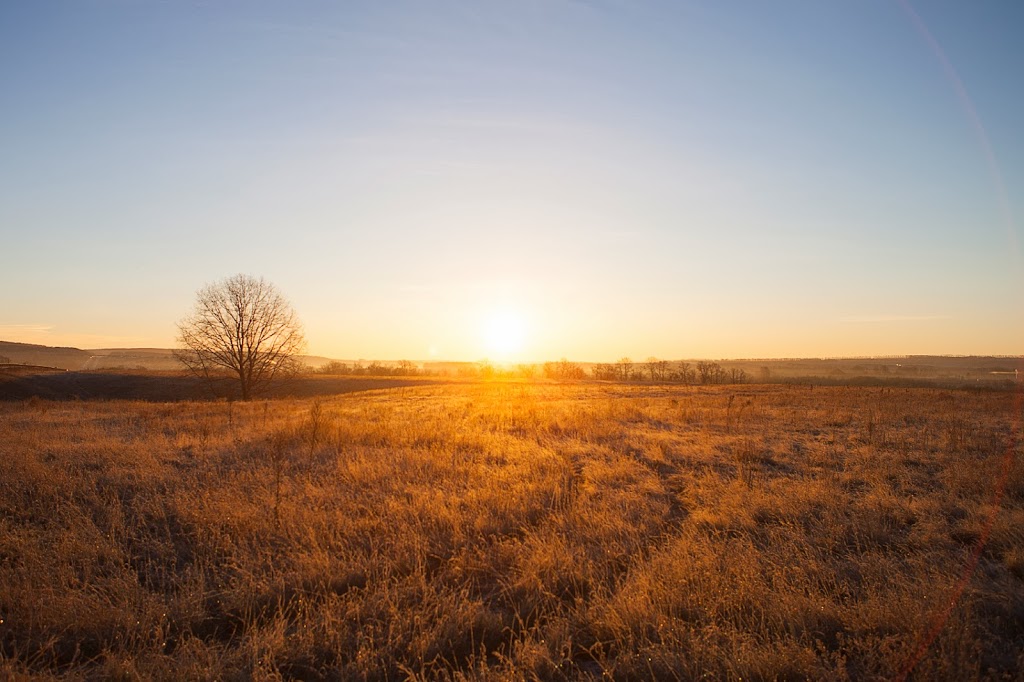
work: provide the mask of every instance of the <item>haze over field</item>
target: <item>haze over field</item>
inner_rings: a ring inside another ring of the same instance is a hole
[[[1024,206],[1024,92],[1021,88],[1023,5],[1012,3],[621,2],[472,3],[227,3],[11,2],[0,4],[0,292],[0,340],[82,347],[173,347],[176,321],[188,312],[201,285],[240,271],[263,276],[281,288],[303,320],[311,354],[344,358],[529,361],[568,357],[598,362],[628,357],[766,357],[1024,353],[1020,256],[1015,220]]]

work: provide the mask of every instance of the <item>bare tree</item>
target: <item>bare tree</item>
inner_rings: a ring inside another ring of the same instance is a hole
[[[727,375],[724,369],[717,363],[709,361],[702,361],[697,363],[697,372],[701,384],[718,384],[725,383]]]
[[[576,380],[583,379],[585,375],[582,366],[563,357],[557,362],[545,362],[542,369],[545,377],[550,379],[571,380]]]
[[[600,380],[615,380],[618,375],[617,365],[613,363],[597,363],[592,365],[591,370],[593,377]]]
[[[348,364],[337,360],[332,360],[318,367],[317,372],[321,374],[336,375],[344,375],[350,373],[350,368]]]
[[[240,274],[206,286],[198,292],[194,312],[178,323],[180,349],[174,353],[195,375],[210,381],[223,374],[238,378],[242,399],[247,400],[276,378],[293,375],[298,369],[297,355],[304,347],[302,328],[295,312],[273,285],[260,278]]]
[[[532,364],[520,364],[516,366],[516,374],[521,377],[527,379],[531,379],[536,375],[537,369],[536,365]]]
[[[696,380],[696,373],[689,363],[682,361],[678,363],[678,368],[675,375],[679,381],[688,384],[693,384]]]
[[[701,361],[697,363],[696,370],[699,376],[700,382],[702,384],[709,384],[713,373],[713,363],[706,361]]]
[[[651,381],[662,381],[666,380],[670,363],[652,356],[647,358],[645,366],[650,376]]]

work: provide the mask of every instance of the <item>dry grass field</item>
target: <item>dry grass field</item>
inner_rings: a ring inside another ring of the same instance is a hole
[[[1016,434],[1021,405],[1011,392],[787,386],[669,387],[642,385],[493,382],[410,386],[329,397],[250,402],[27,401],[0,403],[0,676],[195,679],[707,679],[1021,679],[1024,674],[1024,467]]]

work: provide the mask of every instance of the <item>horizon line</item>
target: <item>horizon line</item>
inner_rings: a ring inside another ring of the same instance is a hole
[[[756,357],[681,357],[672,359],[653,356],[640,359],[629,358],[632,364],[642,364],[648,362],[648,358],[653,357],[658,361],[675,362],[698,362],[702,361],[725,362],[788,362],[805,360],[828,361],[853,360],[892,360],[922,358],[969,358],[1024,359],[1024,354],[991,353],[987,354],[963,353],[906,353],[902,354],[839,355]],[[576,360],[563,356],[556,359],[538,360],[496,360],[484,357],[473,360],[461,359],[423,359],[401,358],[392,359],[360,357],[356,358],[342,358],[312,353],[301,353],[298,357],[315,357],[338,362],[398,363],[404,361],[422,364],[489,364],[497,366],[540,365],[549,362],[559,362],[565,360],[578,364],[590,365],[603,364],[617,364],[622,359],[602,361],[598,360]],[[173,347],[142,346],[87,348],[72,346],[56,346],[0,339],[0,343],[58,350],[63,349],[84,352],[105,351],[109,352],[124,351],[155,351],[172,352],[177,349]]]

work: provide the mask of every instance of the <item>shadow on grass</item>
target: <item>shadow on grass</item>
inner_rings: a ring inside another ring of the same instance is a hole
[[[15,376],[0,375],[0,400],[22,400],[34,397],[50,400],[137,400],[157,402],[196,400],[235,399],[239,394],[234,382],[226,379],[217,381],[214,386],[194,377],[170,374],[99,372],[62,372]],[[435,383],[428,380],[412,378],[346,377],[302,377],[272,384],[261,398],[308,397],[420,385]]]

